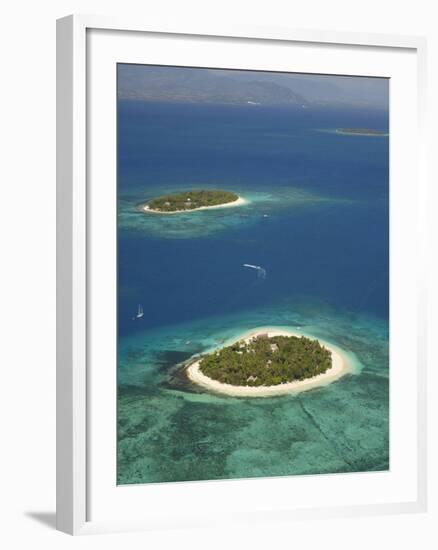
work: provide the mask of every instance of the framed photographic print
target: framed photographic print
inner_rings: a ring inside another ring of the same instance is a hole
[[[216,522],[423,510],[425,506],[425,297],[422,234],[425,222],[421,124],[424,113],[424,41],[414,38],[278,30],[156,29],[125,21],[73,16],[58,21],[58,528],[70,533],[212,524]]]

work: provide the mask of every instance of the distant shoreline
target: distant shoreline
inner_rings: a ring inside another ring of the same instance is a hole
[[[186,368],[186,372],[189,379],[196,384],[210,391],[236,397],[263,397],[276,396],[290,394],[297,394],[318,387],[325,386],[339,379],[352,371],[351,362],[343,351],[332,344],[323,341],[319,341],[321,345],[331,352],[332,360],[332,367],[323,373],[307,379],[294,381],[271,386],[236,386],[220,382],[212,379],[202,373],[199,367],[201,358],[198,359]],[[238,338],[234,339],[233,343],[239,340],[243,340],[247,341],[261,334],[266,334],[270,337],[277,336],[295,336],[300,337],[304,335],[288,329],[271,327],[261,327]],[[232,344],[229,341],[227,345]]]
[[[186,209],[170,211],[162,211],[151,209],[148,204],[142,205],[141,210],[147,213],[169,215],[167,214],[189,213],[200,210],[215,209],[230,207],[242,206],[248,203],[248,200],[243,198],[239,196],[235,201],[230,202],[216,205],[208,206],[203,206],[191,209]]]

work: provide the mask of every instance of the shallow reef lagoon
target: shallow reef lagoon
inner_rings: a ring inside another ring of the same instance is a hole
[[[120,100],[118,108],[118,322],[119,326],[118,405],[118,484],[124,484],[386,470],[389,466],[388,191],[389,137],[344,135],[331,131],[343,127],[388,130],[388,112],[365,109],[294,108],[151,103]],[[250,330],[265,326],[286,327],[334,343],[348,353],[355,370],[333,384],[296,395],[267,398],[237,398],[215,395],[193,385],[186,379],[181,364],[192,356],[216,348]],[[243,206],[165,216],[141,213],[140,205],[157,196],[171,192],[203,188],[234,191],[249,201]],[[246,263],[263,267],[267,276],[260,277],[257,270],[242,267]],[[134,320],[138,304],[143,304],[144,318]]]

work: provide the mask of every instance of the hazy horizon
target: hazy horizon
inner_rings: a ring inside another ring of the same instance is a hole
[[[389,79],[378,77],[350,76],[239,70],[123,64],[118,65],[118,99],[136,99],[164,101],[272,105],[297,105],[306,107],[317,106],[346,106],[387,110],[389,106]]]

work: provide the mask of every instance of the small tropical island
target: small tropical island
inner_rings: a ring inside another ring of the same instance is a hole
[[[246,203],[245,199],[232,192],[221,190],[193,190],[165,195],[154,199],[141,207],[145,212],[154,213],[169,214],[214,208],[218,208],[241,205]]]
[[[338,379],[350,370],[349,362],[340,350],[327,343],[286,330],[272,329],[259,329],[222,348],[197,358],[187,366],[187,376],[193,382],[209,390],[233,396],[254,397],[295,393],[330,383]]]
[[[363,128],[339,128],[335,130],[337,133],[351,135],[374,136],[388,136],[389,134],[385,131],[373,129]]]

